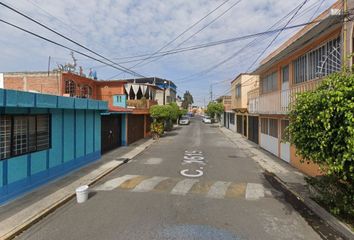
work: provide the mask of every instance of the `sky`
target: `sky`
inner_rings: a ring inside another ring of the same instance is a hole
[[[260,54],[275,37],[276,33],[257,38],[255,43],[245,48],[254,38],[237,41],[226,44],[168,55],[160,58],[149,59],[134,67],[140,61],[132,62],[126,61],[138,59],[128,57],[145,54],[150,56],[223,3],[223,5],[168,46],[163,51],[203,44],[265,31],[302,2],[298,0],[227,0],[196,0],[91,0],[79,1],[63,0],[59,1],[39,0],[3,0],[2,2],[18,10],[115,62],[144,76],[151,77],[158,77],[171,80],[177,85],[178,95],[182,96],[187,89],[193,95],[196,106],[207,104],[210,99],[210,89],[212,88],[213,98],[228,93],[231,81],[240,73],[254,70],[258,65],[259,61],[253,64]],[[0,72],[27,71],[47,71],[49,55],[51,59],[51,70],[59,64],[71,63],[70,51],[54,45],[0,22]],[[74,49],[93,56],[92,54],[0,5],[0,18]],[[90,68],[95,69],[100,80],[132,78],[137,77],[74,53],[78,66],[82,66],[87,75]],[[289,26],[307,22],[333,4],[335,0],[308,0],[307,2],[289,24]],[[260,58],[261,60],[301,28],[283,31]],[[280,29],[291,17],[290,15],[275,27]],[[217,64],[230,57],[230,60],[218,65]]]

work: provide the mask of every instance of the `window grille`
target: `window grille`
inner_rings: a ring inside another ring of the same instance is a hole
[[[81,94],[80,94],[82,98],[92,98],[92,88],[90,86],[86,85],[85,85],[79,90],[81,90]]]
[[[262,93],[265,93],[274,91],[278,89],[277,79],[277,72],[273,72],[273,73],[267,75],[261,79],[261,85]]]
[[[3,159],[24,154],[47,149],[50,148],[50,115],[5,115],[0,117],[0,159]]]
[[[237,84],[236,87],[235,91],[236,89],[236,98],[242,97],[241,96],[241,84]]]
[[[2,159],[10,157],[10,153],[11,135],[11,118],[8,116],[0,116],[0,159]]]
[[[294,83],[300,83],[311,80],[316,78],[325,76],[334,72],[341,71],[341,54],[340,37],[327,42],[321,46],[301,56],[293,61],[293,66],[294,70],[293,73]]]
[[[70,95],[72,97],[76,96],[76,85],[74,81],[70,80],[66,80],[65,83],[65,93]]]
[[[274,137],[277,138],[278,138],[278,120],[276,119],[269,119],[269,135]]]
[[[269,134],[268,123],[268,119],[266,118],[261,118],[261,133],[269,135],[267,134]]]

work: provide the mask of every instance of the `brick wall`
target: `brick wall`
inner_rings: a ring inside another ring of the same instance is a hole
[[[47,73],[4,73],[4,89],[10,89],[24,91],[32,91],[49,94],[56,95],[60,95],[60,90],[59,85],[60,87],[61,78],[59,73],[49,73],[49,77]]]

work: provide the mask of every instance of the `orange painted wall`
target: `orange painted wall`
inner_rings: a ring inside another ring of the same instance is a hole
[[[109,106],[112,106],[113,104],[113,95],[122,94],[124,94],[124,83],[120,82],[99,82],[97,83],[96,92],[96,96],[98,100],[102,100],[107,101]]]
[[[306,174],[310,176],[316,176],[321,175],[321,172],[319,166],[313,163],[306,163],[308,162],[301,163],[301,157],[297,156],[295,147],[292,145],[290,148],[290,161],[291,165],[295,167]]]

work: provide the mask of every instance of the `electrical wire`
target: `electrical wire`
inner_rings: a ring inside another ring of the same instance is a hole
[[[234,7],[239,4],[242,0],[239,0],[233,4],[223,12],[211,21],[196,32],[194,33],[186,39],[180,43],[174,48],[171,50],[175,50],[176,49],[191,39],[202,31],[215,22],[222,17]],[[160,60],[164,55],[159,58],[151,60],[148,62],[140,66],[144,66],[152,62]]]
[[[9,22],[2,19],[0,19],[0,22],[10,26],[27,33],[31,35],[46,41],[58,46],[66,49],[81,55],[96,61],[107,65],[118,70],[122,71],[121,69],[116,66],[112,64],[108,63],[105,62],[100,59],[94,57],[82,52],[59,43],[47,38],[33,32],[25,29]]]
[[[6,4],[2,2],[0,2],[0,6],[1,5],[16,13],[33,22],[63,38],[88,51],[98,56],[115,65],[119,66],[118,70],[128,73],[134,76],[135,76],[146,77],[132,70],[120,65],[120,64],[114,62],[100,54],[77,42],[66,36],[47,26],[25,14]]]
[[[156,54],[157,54],[167,47],[173,43],[182,36],[197,25],[209,16],[220,8],[228,2],[231,0],[226,0],[211,11],[203,17],[196,22],[180,33],[180,34],[153,53],[147,58],[145,59],[143,59],[131,67],[132,68],[136,67],[137,66],[142,63]],[[120,74],[116,75],[115,75],[107,79],[112,79],[118,76]]]
[[[275,41],[283,31],[286,26],[291,22],[301,9],[308,1],[309,0],[304,0],[300,6],[295,12],[291,18],[287,21],[285,25],[282,29],[283,30],[279,31],[269,44],[266,47],[257,57],[254,62],[250,65],[246,71],[247,72],[254,66],[263,55]]]

